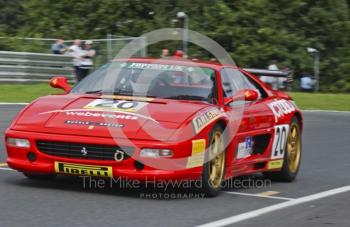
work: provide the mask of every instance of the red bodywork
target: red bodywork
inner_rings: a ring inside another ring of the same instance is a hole
[[[140,148],[161,148],[173,150],[174,156],[170,158],[186,158],[191,156],[192,148],[192,140],[205,139],[207,145],[210,132],[215,124],[220,124],[226,127],[230,127],[230,120],[224,113],[235,107],[225,106],[222,92],[220,70],[225,67],[236,68],[232,66],[203,62],[192,62],[177,60],[157,60],[157,63],[180,65],[192,65],[214,69],[217,77],[218,100],[217,105],[196,101],[187,101],[164,99],[144,100],[147,104],[147,115],[158,122],[165,128],[177,129],[176,131],[156,130],[150,135],[146,132],[154,128],[154,123],[147,119],[139,119],[137,122],[119,118],[118,123],[124,124],[123,133],[128,138],[112,138],[107,127],[96,127],[91,130],[85,125],[67,125],[62,123],[67,120],[74,120],[95,121],[99,117],[79,116],[67,116],[66,112],[56,112],[62,110],[80,109],[94,100],[101,99],[100,95],[92,94],[78,94],[52,95],[40,98],[36,100],[21,111],[6,132],[6,138],[21,138],[30,140],[30,148],[22,148],[6,145],[8,155],[7,162],[10,167],[21,172],[40,173],[55,173],[54,162],[60,162],[104,166],[111,166],[114,177],[122,176],[131,179],[147,180],[192,179],[199,179],[202,173],[202,166],[172,170],[164,170],[145,165],[142,170],[135,168],[135,160],[145,163],[150,162],[166,162],[167,158],[146,158],[140,157]],[[280,169],[269,167],[276,125],[289,124],[295,115],[302,123],[302,117],[301,113],[294,104],[289,96],[281,92],[277,92],[272,90],[254,76],[238,68],[245,76],[250,78],[266,92],[267,97],[245,104],[244,114],[238,131],[226,149],[226,178],[257,172],[276,171]],[[38,141],[72,142],[82,144],[120,145],[129,145],[130,141],[137,146],[131,158],[118,162],[114,160],[99,160],[56,156],[45,154],[39,150],[36,143]],[[197,114],[216,107],[221,111],[220,117],[209,123],[197,134],[190,130],[188,126]],[[254,139],[254,146],[260,148],[259,152],[237,159],[238,144],[243,142],[250,137]],[[279,100],[284,100],[293,106],[293,111],[277,116],[278,106],[275,114],[269,105]],[[130,59],[134,62],[152,63],[155,59]],[[27,159],[28,152],[34,152],[37,158],[34,162]],[[183,141],[184,137],[192,133],[192,139]],[[134,100],[133,96],[124,98]],[[142,109],[137,112],[142,114]],[[265,144],[259,147],[259,143]]]

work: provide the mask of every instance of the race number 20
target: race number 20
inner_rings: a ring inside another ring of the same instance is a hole
[[[289,125],[287,124],[285,125],[281,125],[275,126],[275,130],[273,144],[271,158],[274,159],[282,159],[284,156],[285,151],[286,153],[286,145],[288,137],[289,129]]]
[[[136,112],[147,105],[147,102],[130,101],[126,100],[121,100],[103,99],[96,99],[84,107],[86,109],[97,109],[115,111],[135,112]]]

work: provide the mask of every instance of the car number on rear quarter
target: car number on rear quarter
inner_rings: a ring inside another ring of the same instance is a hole
[[[289,129],[289,125],[287,124],[283,124],[285,125],[279,125],[275,126],[274,138],[273,143],[271,157],[271,159],[283,159],[285,151],[286,151],[286,146],[288,137]]]

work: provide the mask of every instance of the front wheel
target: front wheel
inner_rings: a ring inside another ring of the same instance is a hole
[[[299,120],[294,116],[291,122],[286,146],[286,150],[283,161],[283,165],[280,171],[276,172],[264,172],[264,176],[272,180],[278,181],[289,182],[294,181],[297,175],[300,166],[302,149],[301,140],[301,128]]]
[[[224,178],[225,172],[225,165],[226,161],[225,152],[225,147],[223,131],[222,127],[217,125],[212,130],[210,134],[209,141],[207,156],[207,160],[203,167],[202,180],[202,190],[207,197],[213,197],[218,195],[221,189],[221,186]]]

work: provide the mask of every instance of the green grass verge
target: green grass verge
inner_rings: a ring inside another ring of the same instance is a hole
[[[63,92],[61,90],[52,88],[49,84],[50,83],[39,83],[37,84],[0,84],[0,102],[30,102],[35,99],[39,97],[51,94],[58,94]]]
[[[290,92],[289,94],[292,96],[298,106],[302,109],[312,109],[329,110],[350,111],[350,94],[324,94],[320,93],[314,94],[310,93]],[[45,96],[45,95],[62,93],[62,91],[58,89],[51,88],[49,83],[40,83],[38,84],[0,84],[0,102],[30,102],[35,99],[41,96]]]
[[[296,103],[299,108],[306,110],[329,110],[346,111],[350,111],[350,94],[332,94],[324,93],[326,94],[320,93],[309,93],[293,92],[287,93],[292,96]]]

